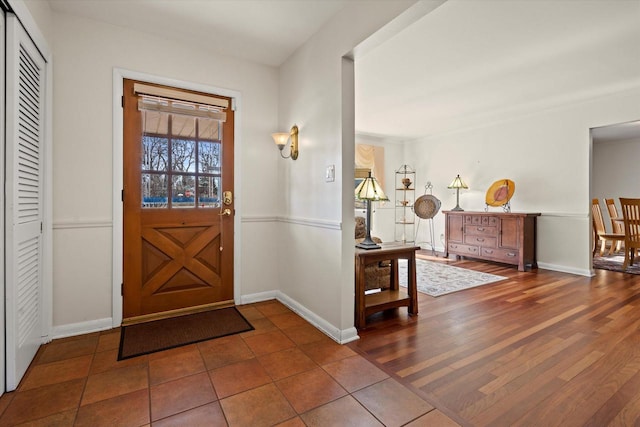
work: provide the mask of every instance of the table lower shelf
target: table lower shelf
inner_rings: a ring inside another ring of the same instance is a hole
[[[369,315],[373,313],[389,309],[410,305],[410,297],[405,289],[398,290],[384,290],[380,292],[369,294],[365,296],[365,315]]]

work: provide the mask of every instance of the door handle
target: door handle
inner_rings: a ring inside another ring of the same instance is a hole
[[[225,208],[225,209],[221,211],[218,215],[221,216],[231,216],[231,210],[229,208]]]

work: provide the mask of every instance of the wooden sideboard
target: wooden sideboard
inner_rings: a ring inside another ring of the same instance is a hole
[[[540,213],[513,213],[491,212],[453,211],[444,211],[445,219],[446,257],[450,254],[517,265],[520,271],[537,268],[536,251],[536,235],[537,229],[536,220]]]

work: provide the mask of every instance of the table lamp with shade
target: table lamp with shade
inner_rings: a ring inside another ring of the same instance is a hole
[[[356,199],[366,201],[367,206],[366,227],[366,237],[362,242],[356,245],[357,248],[368,250],[371,249],[380,249],[381,247],[372,240],[370,231],[371,227],[371,202],[378,201],[387,201],[389,200],[375,178],[371,176],[371,172],[368,172],[368,176],[355,188],[355,195]]]
[[[464,189],[468,189],[468,187],[461,178],[459,174],[454,178],[453,182],[446,188],[452,189],[456,189],[456,207],[451,210],[454,211],[463,211],[459,204],[459,192],[461,188]]]

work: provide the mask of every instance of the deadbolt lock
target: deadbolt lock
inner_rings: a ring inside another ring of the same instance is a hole
[[[223,204],[226,205],[231,205],[233,202],[233,196],[231,191],[224,191],[223,194]]]

